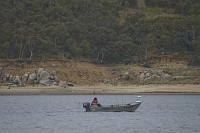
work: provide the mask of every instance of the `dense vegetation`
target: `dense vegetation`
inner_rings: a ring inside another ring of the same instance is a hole
[[[119,62],[136,62],[145,60],[154,55],[169,54],[179,56],[193,56],[199,54],[200,50],[200,4],[199,0],[1,0],[0,5],[0,59],[17,59],[21,60],[26,59],[82,59],[90,61]]]

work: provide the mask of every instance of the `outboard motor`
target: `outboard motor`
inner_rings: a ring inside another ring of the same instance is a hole
[[[88,101],[87,103],[83,103],[83,107],[87,110],[85,111],[88,112],[90,111],[90,103]]]
[[[137,103],[142,103],[142,101],[141,96],[138,96],[138,98],[136,102]]]

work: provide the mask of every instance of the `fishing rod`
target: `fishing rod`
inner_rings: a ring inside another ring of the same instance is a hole
[[[117,98],[115,94],[115,97],[117,101],[118,105],[119,105],[118,99]]]

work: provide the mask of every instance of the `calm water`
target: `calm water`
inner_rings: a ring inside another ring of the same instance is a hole
[[[82,106],[82,102],[91,102],[94,96],[85,95],[87,96],[78,95],[71,96],[65,95],[67,96],[0,96],[0,132],[3,133],[87,133],[137,133],[200,133],[200,95],[144,95],[142,97],[143,102],[136,112],[86,112]],[[131,101],[135,101],[137,97],[136,95],[99,95],[97,97],[101,104],[116,104],[127,103]]]

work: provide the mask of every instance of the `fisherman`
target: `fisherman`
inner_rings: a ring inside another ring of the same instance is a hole
[[[97,105],[99,108],[101,105],[99,102],[98,104],[98,100],[95,96],[91,104],[92,105]]]

